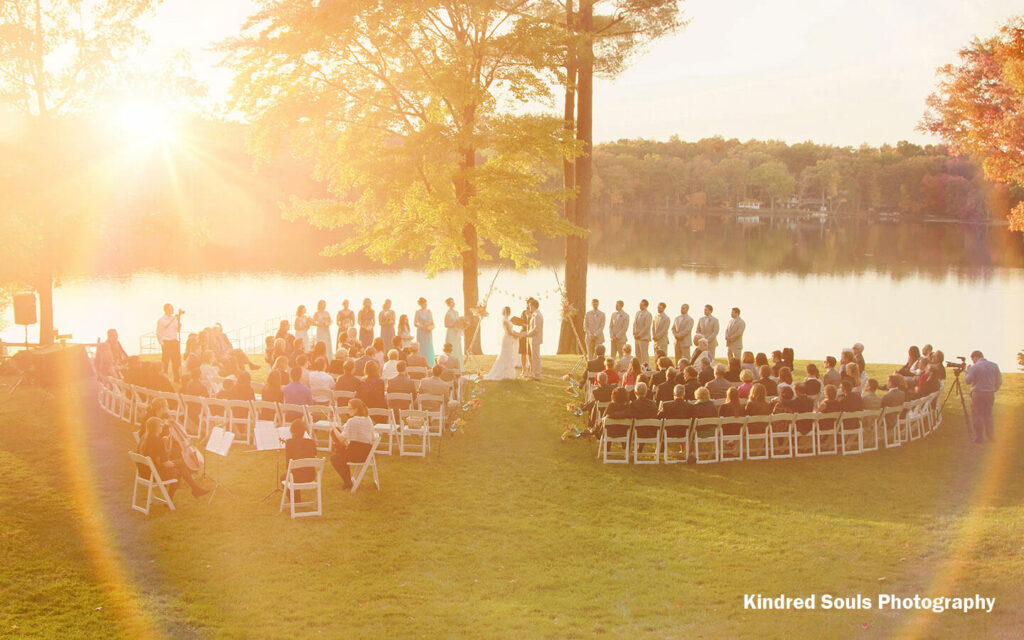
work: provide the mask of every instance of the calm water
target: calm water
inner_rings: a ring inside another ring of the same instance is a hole
[[[903,362],[908,344],[932,343],[952,357],[979,348],[1008,370],[1014,370],[1015,354],[1024,344],[1020,331],[1024,317],[1024,255],[1019,238],[1000,228],[957,227],[950,225],[740,225],[715,219],[638,225],[622,218],[602,221],[602,229],[594,233],[588,297],[598,297],[607,313],[620,298],[632,315],[641,298],[668,303],[671,317],[685,301],[698,313],[705,303],[713,304],[724,329],[729,307],[740,306],[747,322],[746,349],[765,351],[792,345],[799,358],[819,358],[858,341],[865,343],[868,361]],[[128,351],[138,350],[140,335],[153,331],[164,301],[185,309],[184,331],[189,332],[219,321],[227,330],[253,325],[259,330],[303,304],[312,310],[318,299],[326,299],[333,316],[344,297],[356,308],[364,297],[373,299],[376,310],[385,297],[392,299],[397,312],[412,314],[418,296],[426,296],[439,326],[446,296],[461,299],[461,274],[449,271],[429,280],[417,268],[404,270],[218,273],[203,275],[146,272],[66,279],[55,292],[58,329],[73,332],[76,341],[92,341],[116,326]],[[551,265],[520,272],[505,269],[498,275],[483,332],[484,351],[495,354],[500,342],[497,319],[504,304],[521,311],[523,296],[539,297],[547,323],[544,353],[553,353],[557,344],[560,299]],[[558,246],[546,246],[541,261],[557,267]],[[8,326],[2,333],[6,341],[22,340],[22,327]],[[486,292],[496,270],[491,266],[480,275],[481,293]],[[443,329],[435,331],[435,346],[443,340]]]

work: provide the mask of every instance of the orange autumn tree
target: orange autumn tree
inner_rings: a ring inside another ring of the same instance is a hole
[[[982,157],[986,177],[993,181],[1024,186],[1024,15],[1009,19],[995,36],[985,39],[975,38],[970,45],[959,52],[959,65],[948,64],[938,69],[939,87],[927,100],[928,109],[921,126],[922,130],[939,135],[946,141],[952,152]],[[1009,216],[1010,228],[1015,231],[1024,231],[1024,201],[1012,208]]]

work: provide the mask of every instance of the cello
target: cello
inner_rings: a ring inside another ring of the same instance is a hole
[[[182,425],[175,421],[170,421],[169,426],[169,435],[172,443],[176,444],[186,468],[193,473],[204,473],[205,469],[205,459],[201,451],[191,443]]]

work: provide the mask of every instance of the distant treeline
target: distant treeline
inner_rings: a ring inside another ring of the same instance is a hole
[[[665,208],[736,208],[742,204],[767,209],[798,209],[860,215],[895,213],[916,218],[928,217],[964,220],[1003,220],[1010,207],[1024,197],[1024,193],[984,181],[980,161],[948,155],[944,146],[921,146],[903,141],[894,146],[838,147],[807,142],[791,145],[778,141],[743,141],[715,137],[687,143],[673,136],[669,141],[621,140],[595,147],[594,201],[607,208],[642,210]]]

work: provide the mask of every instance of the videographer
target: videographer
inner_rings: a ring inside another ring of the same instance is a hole
[[[172,367],[175,384],[180,382],[181,351],[180,346],[181,316],[185,311],[179,310],[175,315],[173,306],[169,303],[164,305],[164,315],[159,318],[157,322],[156,336],[161,346],[162,354],[162,371],[166,373],[169,363]]]
[[[964,381],[972,387],[971,393],[973,413],[973,423],[975,435],[973,442],[979,444],[983,442],[983,436],[987,436],[988,440],[993,440],[993,415],[994,395],[1001,385],[1002,380],[999,368],[996,364],[985,359],[981,351],[975,350],[970,355],[973,365],[967,366]]]

